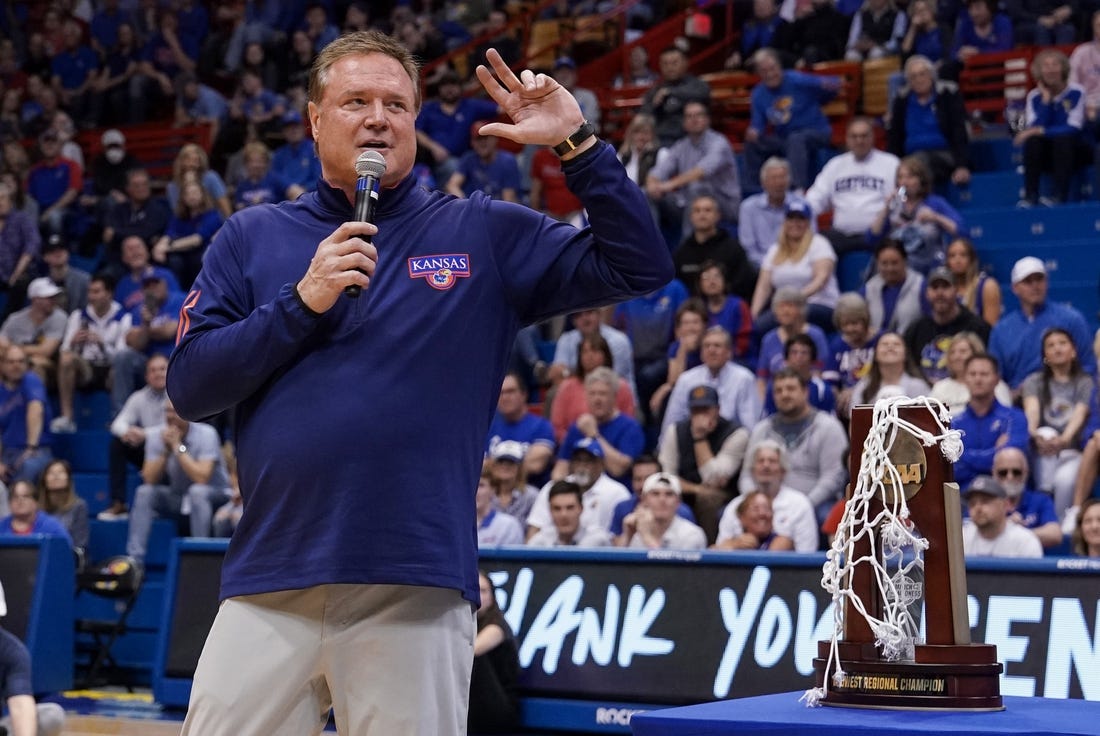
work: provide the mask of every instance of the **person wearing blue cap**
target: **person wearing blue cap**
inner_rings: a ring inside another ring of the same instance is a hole
[[[282,117],[282,129],[286,143],[275,150],[272,156],[271,172],[282,179],[287,185],[287,199],[296,199],[302,192],[314,190],[321,175],[321,168],[312,139],[306,137],[304,122],[299,111],[291,108]]]
[[[609,531],[616,506],[632,497],[627,487],[605,474],[605,454],[600,442],[590,437],[583,437],[567,445],[570,455],[568,463],[568,474],[563,478],[546,484],[539,492],[538,496],[527,517],[527,534],[528,542],[541,531],[554,528],[554,523],[550,495],[553,489],[562,479],[578,486],[581,493],[583,508],[581,523],[584,527]]]

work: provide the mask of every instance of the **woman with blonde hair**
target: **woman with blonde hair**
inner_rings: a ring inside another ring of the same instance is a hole
[[[992,327],[999,320],[1002,310],[1002,293],[996,279],[979,270],[979,262],[977,253],[973,244],[967,237],[957,237],[949,244],[946,254],[946,265],[953,275],[960,303],[985,321]]]
[[[186,173],[182,182],[179,199],[164,234],[154,245],[152,251],[152,261],[167,265],[176,275],[182,288],[187,290],[198,275],[206,248],[225,219],[215,206],[213,199],[194,174]]]
[[[172,176],[166,187],[166,196],[173,211],[177,210],[183,183],[188,174],[195,176],[209,194],[224,218],[232,214],[232,209],[226,184],[219,174],[210,168],[208,153],[199,145],[190,142],[181,147],[173,163]]]
[[[967,406],[970,396],[969,391],[963,379],[966,363],[973,355],[986,355],[986,346],[980,337],[974,332],[964,331],[953,336],[949,342],[946,355],[948,376],[937,381],[932,386],[931,397],[945,404],[953,415],[958,416]],[[1002,379],[994,390],[996,401],[1010,407],[1013,403],[1011,391]]]
[[[813,214],[810,206],[805,200],[795,199],[787,205],[785,218],[778,235],[777,242],[770,247],[764,257],[752,299],[751,311],[757,333],[764,333],[777,325],[774,315],[765,311],[773,296],[773,292],[782,287],[797,288],[807,302],[806,320],[827,332],[833,328],[833,311],[839,297],[839,290],[835,272],[837,257],[829,241],[823,236],[813,232],[810,223]]]
[[[618,157],[626,169],[629,178],[640,186],[644,185],[648,171],[655,166],[661,149],[655,131],[655,121],[652,115],[645,113],[637,113],[631,120],[624,133],[623,143],[618,150]]]

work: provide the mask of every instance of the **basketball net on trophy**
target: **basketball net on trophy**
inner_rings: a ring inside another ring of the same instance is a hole
[[[801,697],[809,705],[901,709],[1002,710],[998,679],[1003,668],[996,658],[996,646],[970,642],[961,528],[962,512],[958,486],[953,480],[953,464],[962,454],[961,433],[949,428],[950,415],[944,405],[931,398],[890,397],[852,409],[850,475],[845,510],[824,565],[822,583],[834,602],[834,629],[831,641],[820,641],[814,664],[816,685]],[[922,628],[917,617],[922,601],[926,605]]]

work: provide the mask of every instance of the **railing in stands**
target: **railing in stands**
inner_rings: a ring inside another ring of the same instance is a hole
[[[483,33],[445,55],[424,65],[422,77],[429,80],[441,68],[449,65],[465,78],[469,78],[473,71],[468,65],[469,58],[476,50],[502,34],[510,34],[518,41],[524,52],[521,58],[514,66],[518,69],[529,68],[548,71],[558,56],[577,53],[579,46],[591,42],[611,48],[620,45],[627,11],[643,0],[628,0],[603,13],[564,18],[540,19],[543,12],[557,4],[557,0],[543,0],[527,7],[509,21],[501,31]]]
[[[750,104],[752,87],[760,80],[755,74],[737,69],[700,74],[700,78],[711,86],[711,117],[714,128],[728,137],[736,149],[740,150],[744,135],[750,121]],[[841,88],[835,99],[824,108],[832,126],[834,145],[842,145],[848,119],[858,112],[858,104],[861,94],[861,68],[859,62],[827,62],[814,66],[810,71],[815,74],[841,77]],[[605,136],[619,142],[628,122],[641,107],[647,87],[631,87],[618,89],[604,90],[601,99],[601,111]]]
[[[210,124],[198,124],[176,127],[165,121],[119,127],[126,138],[126,149],[144,165],[152,177],[159,179],[171,178],[173,162],[181,147],[187,143],[195,143],[209,152],[212,144]],[[103,130],[81,131],[77,138],[88,162],[102,151],[101,137]]]
[[[1008,103],[1018,101],[1022,102],[1033,85],[1031,66],[1036,55],[1041,51],[1051,48],[1061,51],[1069,56],[1077,45],[1071,44],[1053,47],[1021,46],[1008,51],[976,54],[967,59],[960,73],[959,84],[967,112],[972,115],[980,115],[986,121],[998,123],[1005,122],[1005,111]]]

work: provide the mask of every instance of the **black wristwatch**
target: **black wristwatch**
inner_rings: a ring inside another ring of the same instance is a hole
[[[553,151],[560,157],[565,155],[574,150],[596,133],[595,126],[586,120],[574,133],[569,136],[562,142],[553,147]]]

